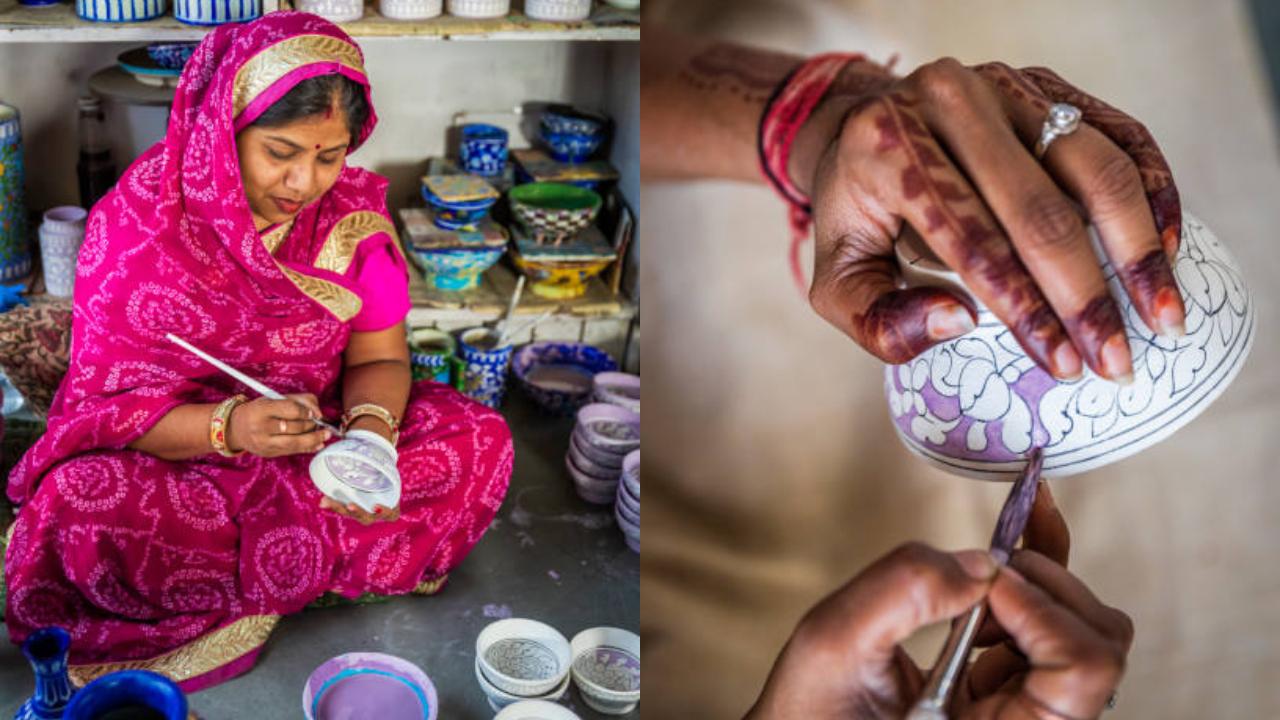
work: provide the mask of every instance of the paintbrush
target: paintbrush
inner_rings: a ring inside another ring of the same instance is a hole
[[[907,720],[947,720],[946,710],[952,693],[967,665],[972,646],[986,613],[986,602],[979,602],[966,615],[957,619],[930,674],[920,698],[907,716]],[[1043,448],[1037,447],[1031,451],[1026,468],[1013,486],[997,520],[989,551],[999,565],[1007,564],[1018,540],[1024,532],[1035,500],[1043,459]]]
[[[275,400],[290,400],[310,411],[310,407],[300,401],[286,396],[230,366],[197,348],[186,341],[171,333],[167,333],[166,338],[209,363],[223,372],[238,380],[264,397]],[[344,436],[341,430],[321,419],[314,419],[315,424],[325,428],[338,437]]]

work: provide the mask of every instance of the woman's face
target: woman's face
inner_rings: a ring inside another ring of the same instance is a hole
[[[271,127],[249,126],[237,134],[237,147],[242,180],[247,198],[257,229],[261,230],[271,225],[291,220],[302,208],[323,196],[334,184],[345,163],[346,152],[351,139],[343,112],[335,104],[328,112],[301,119],[286,125]]]

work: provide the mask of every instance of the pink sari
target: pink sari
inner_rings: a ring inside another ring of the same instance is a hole
[[[314,392],[329,418],[341,413],[342,353],[362,304],[356,281],[362,259],[379,251],[405,269],[385,204],[386,180],[362,169],[346,166],[333,189],[288,224],[256,232],[241,184],[234,135],[304,78],[337,71],[368,87],[361,54],[352,40],[333,24],[302,13],[274,13],[247,25],[223,26],[208,34],[183,72],[165,139],[140,157],[90,215],[76,283],[71,364],[51,407],[48,430],[9,477],[8,495],[20,508],[5,555],[10,635],[18,643],[36,628],[57,624],[72,633],[71,670],[81,681],[118,668],[144,668],[167,674],[192,692],[250,669],[278,617],[301,609],[327,590],[342,594],[431,592],[486,531],[505,494],[514,458],[510,434],[501,416],[438,383],[415,383],[403,421],[399,467],[404,482],[400,520],[365,526],[318,507],[321,496],[308,477],[309,454],[279,458],[202,456],[180,463],[126,448],[179,404],[215,402],[237,392],[254,393],[163,339],[171,331],[282,392]],[[368,137],[377,119],[372,113],[353,148]]]

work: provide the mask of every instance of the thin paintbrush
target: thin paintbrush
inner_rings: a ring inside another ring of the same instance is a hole
[[[167,333],[166,338],[209,363],[225,373],[231,376],[265,397],[275,400],[290,400],[303,407],[310,408],[301,402],[288,397],[276,391],[197,348],[184,340],[171,333]],[[327,429],[336,436],[342,437],[343,433],[337,428],[321,419],[314,419],[315,424]]]

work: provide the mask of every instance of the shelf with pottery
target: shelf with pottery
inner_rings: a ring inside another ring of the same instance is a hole
[[[475,19],[444,14],[424,20],[399,20],[383,17],[375,4],[365,6],[363,18],[339,24],[354,37],[396,37],[432,40],[640,40],[639,12],[602,6],[585,22],[551,22],[534,20],[517,13],[495,18]],[[171,12],[151,20],[132,22],[91,22],[78,17],[75,4],[65,1],[43,6],[24,5],[15,0],[0,0],[0,42],[87,42],[200,40],[212,26],[190,25],[177,20]],[[277,10],[277,2],[265,0],[264,11]],[[293,9],[293,5],[286,1],[279,3],[279,9]]]

